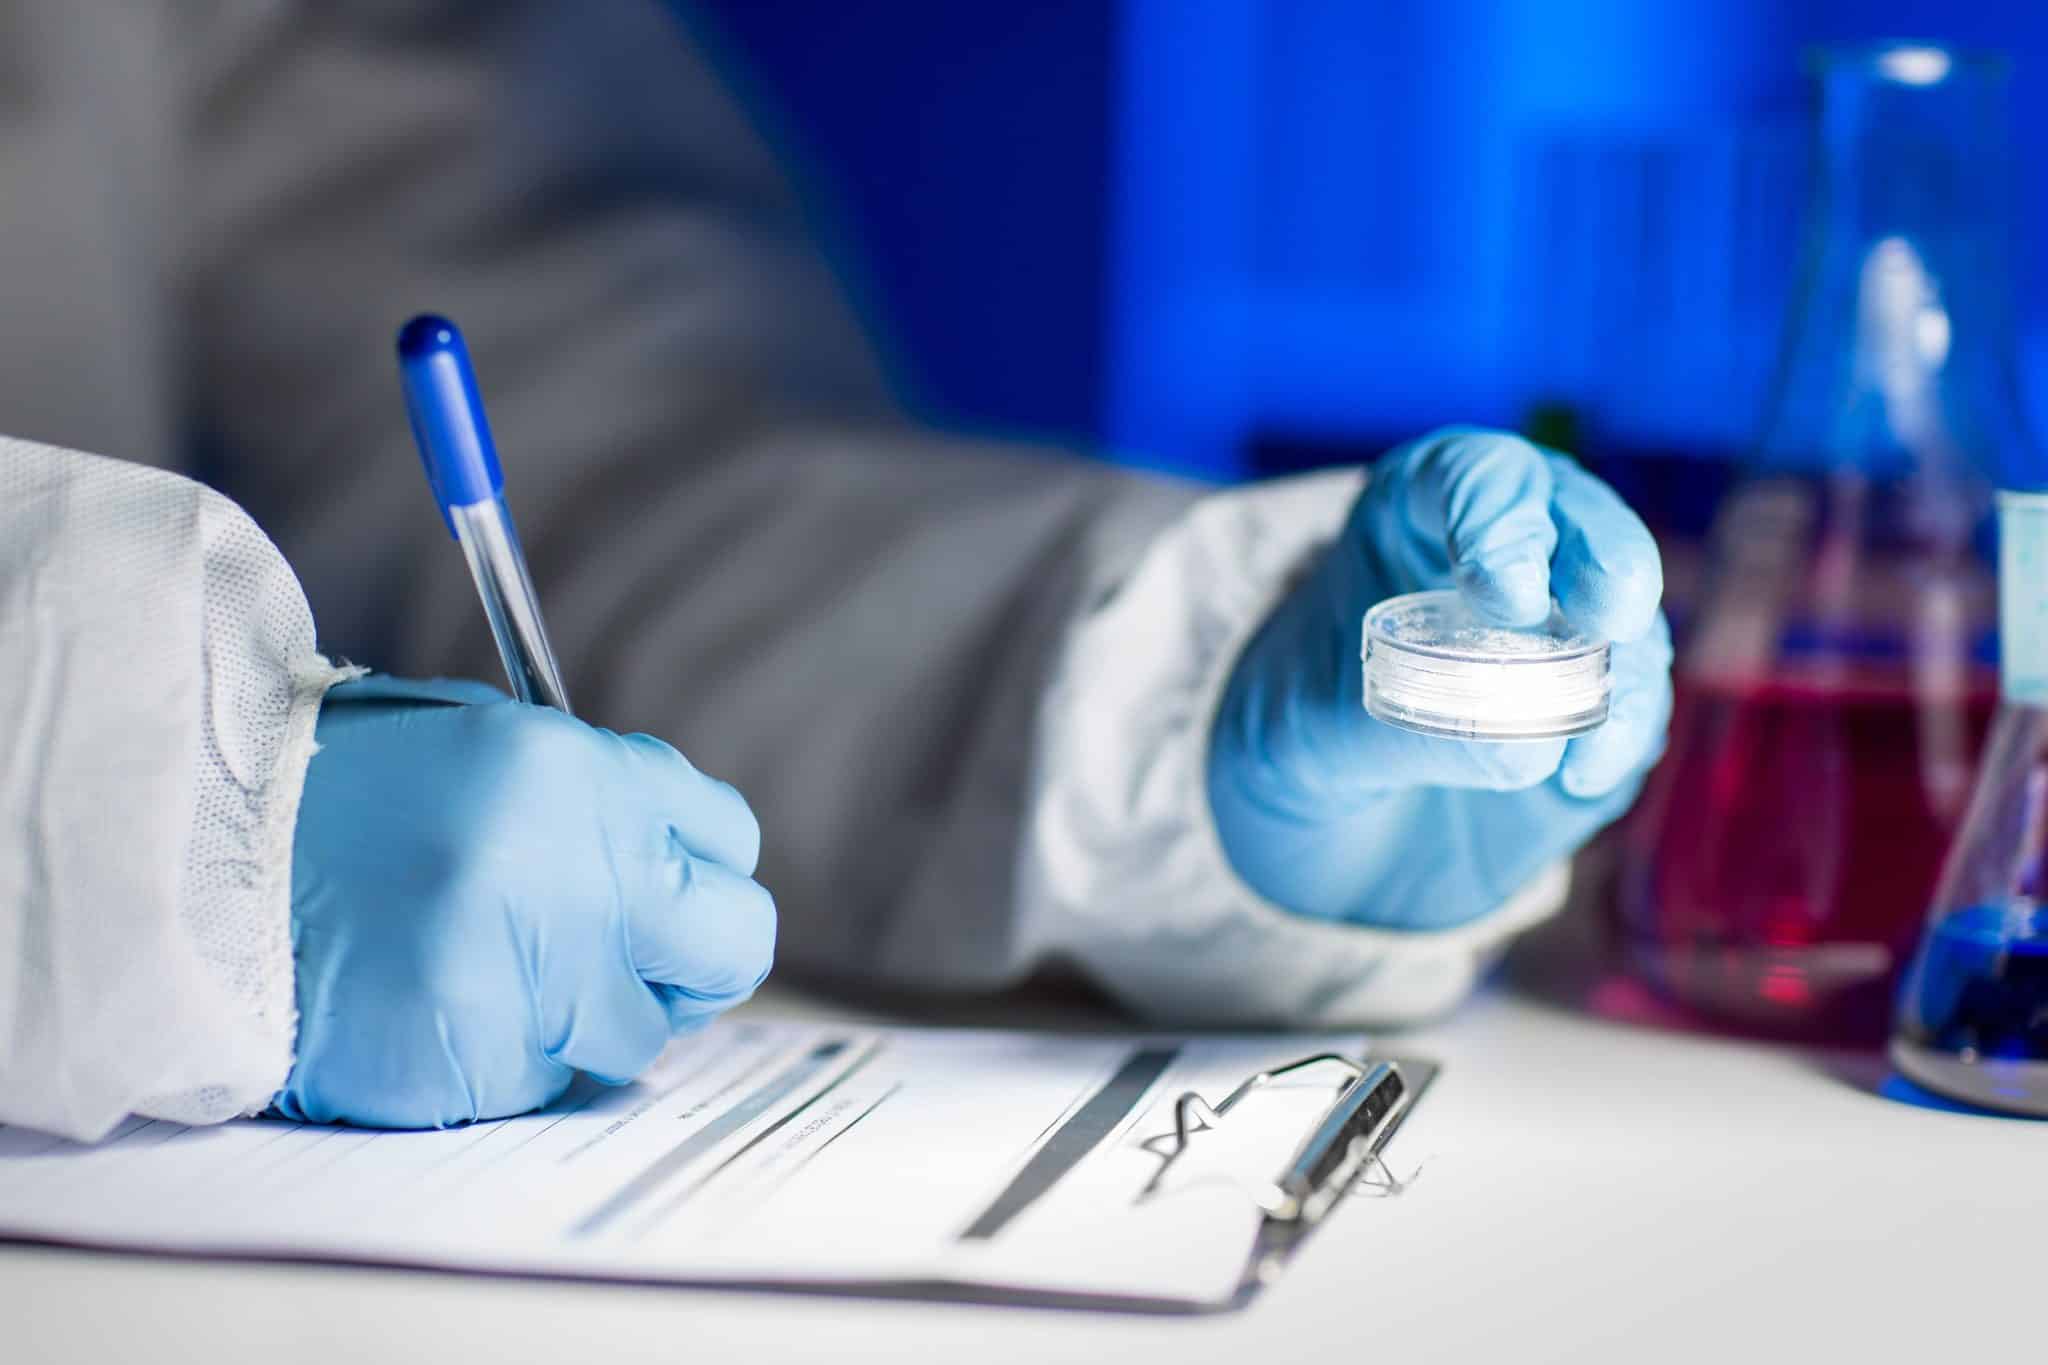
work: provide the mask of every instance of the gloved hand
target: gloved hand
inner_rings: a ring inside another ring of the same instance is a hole
[[[1658,607],[1663,582],[1658,554],[1648,531],[1609,488],[1570,461],[1509,435],[1451,428],[1400,447],[1378,462],[1338,541],[1266,621],[1237,664],[1215,721],[1207,774],[1211,805],[1224,848],[1240,876],[1268,899],[1304,915],[1388,928],[1433,929],[1455,926],[1485,914],[1624,810],[1662,748],[1671,705],[1669,632]],[[1571,741],[1498,743],[1427,737],[1380,723],[1363,708],[1361,621],[1368,607],[1390,596],[1452,584],[1485,616],[1507,625],[1537,624],[1555,599],[1574,626],[1612,641],[1612,715],[1603,728]]]
[[[776,926],[772,899],[754,880],[760,830],[743,799],[655,738],[597,730],[556,711],[513,703],[483,684],[374,678],[334,688],[323,706],[301,805],[293,857],[292,928],[300,1018],[296,1061],[274,1107],[291,1119],[397,1127],[440,1126],[525,1112],[558,1097],[579,1070],[608,1083],[626,1083],[649,1065],[675,1033],[698,1026],[749,995],[769,970]]]

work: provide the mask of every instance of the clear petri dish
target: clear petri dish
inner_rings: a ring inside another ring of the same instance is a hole
[[[1433,590],[1388,599],[1371,608],[1364,620],[1362,655],[1366,709],[1380,721],[1426,735],[1497,741],[1536,741],[1576,736],[1598,728],[1608,718],[1611,692],[1609,644],[1574,631],[1554,607],[1548,622],[1529,628],[1500,627],[1478,617],[1456,590]]]

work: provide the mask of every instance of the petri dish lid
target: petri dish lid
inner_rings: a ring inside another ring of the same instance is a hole
[[[1607,720],[1611,695],[1610,644],[1575,631],[1554,607],[1548,620],[1532,628],[1503,627],[1481,619],[1454,588],[1413,593],[1384,600],[1366,614],[1362,636],[1365,706],[1376,719],[1422,734],[1510,742],[1564,738],[1591,732]]]

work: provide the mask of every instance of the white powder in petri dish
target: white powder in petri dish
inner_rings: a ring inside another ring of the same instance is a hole
[[[1531,628],[1502,627],[1479,619],[1456,590],[1436,590],[1387,599],[1367,613],[1362,634],[1365,705],[1381,721],[1424,734],[1499,741],[1545,740],[1587,733],[1606,721],[1610,703],[1609,645],[1572,629],[1554,608],[1549,621]]]

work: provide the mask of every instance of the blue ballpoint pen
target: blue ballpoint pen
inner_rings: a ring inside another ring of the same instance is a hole
[[[532,582],[504,499],[502,474],[466,346],[458,329],[447,319],[427,314],[413,318],[398,332],[397,349],[408,415],[427,477],[451,533],[460,544],[482,602],[515,698],[570,711],[559,669],[547,639]]]

